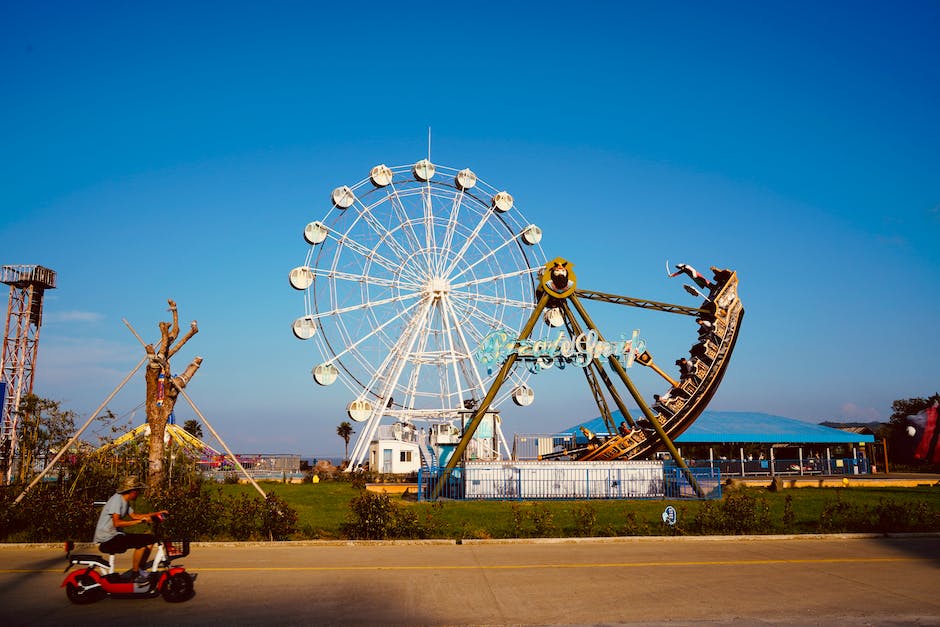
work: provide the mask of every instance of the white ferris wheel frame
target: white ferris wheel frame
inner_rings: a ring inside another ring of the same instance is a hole
[[[384,416],[406,423],[452,421],[460,417],[464,401],[480,401],[495,375],[475,360],[476,348],[490,331],[518,332],[535,307],[535,288],[546,258],[539,244],[542,230],[525,220],[510,194],[488,185],[469,170],[444,167],[423,160],[414,165],[374,167],[369,176],[352,186],[336,187],[331,196],[332,206],[323,219],[308,224],[304,236],[309,245],[303,265],[291,271],[291,286],[304,291],[305,315],[294,322],[294,333],[301,339],[314,339],[322,361],[314,370],[314,379],[323,386],[339,379],[355,397],[347,409],[351,418],[363,424],[349,459],[352,468],[361,464]],[[524,385],[528,372],[517,368],[494,401],[494,407]],[[498,439],[508,455],[508,449],[500,431]]]

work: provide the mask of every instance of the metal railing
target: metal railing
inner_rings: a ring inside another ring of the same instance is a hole
[[[721,471],[716,468],[695,468],[689,469],[702,494],[698,496],[686,473],[673,464],[656,461],[645,462],[595,463],[589,462],[529,463],[519,462],[484,464],[472,463],[450,470],[439,468],[423,468],[418,471],[418,500],[429,500],[441,482],[439,498],[459,500],[540,500],[639,499],[667,498],[674,499],[712,499],[721,497]]]
[[[783,459],[740,459],[686,460],[690,467],[698,469],[715,468],[723,477],[776,476],[853,475],[871,474],[872,469],[868,459],[860,457],[833,457],[827,458]]]

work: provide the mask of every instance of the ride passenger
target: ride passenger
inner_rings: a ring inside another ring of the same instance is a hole
[[[718,290],[730,279],[732,272],[726,269],[720,269],[715,266],[711,266],[710,269],[712,271],[714,279],[714,291]]]
[[[713,286],[712,282],[710,281],[693,267],[687,264],[680,264],[675,265],[677,271],[667,275],[671,278],[681,274],[685,274],[691,278],[700,288],[707,288],[711,289]]]
[[[145,563],[155,541],[154,535],[149,533],[125,533],[118,529],[134,526],[142,522],[151,521],[155,515],[167,514],[165,510],[143,514],[135,513],[131,504],[145,488],[136,478],[129,476],[122,480],[116,493],[112,495],[103,508],[97,522],[93,542],[99,545],[101,552],[108,554],[122,553],[135,548],[132,560],[132,570],[125,573],[125,577],[135,579],[135,583],[146,583],[150,580],[147,571],[140,566]]]
[[[679,367],[680,375],[680,380],[684,381],[695,376],[696,372],[696,369],[693,363],[689,360],[685,358],[681,358],[674,363]]]
[[[720,338],[716,331],[714,322],[701,317],[696,319],[696,321],[699,327],[698,337],[700,341],[711,341],[716,344],[720,344]]]

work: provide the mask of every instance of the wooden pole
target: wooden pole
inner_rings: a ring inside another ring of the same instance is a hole
[[[144,357],[125,377],[112,392],[90,416],[84,424],[75,434],[69,442],[62,447],[50,463],[46,465],[40,473],[23,491],[14,501],[13,505],[18,504],[29,490],[35,486],[42,478],[58,461],[61,457],[98,415],[101,410],[109,403],[118,392],[144,364],[148,358]]]
[[[260,486],[255,481],[234,455],[218,433],[214,429],[183,388],[177,387],[180,394],[187,400],[194,411],[202,420],[211,433],[220,443],[226,452],[236,465],[260,494],[266,499],[266,494]]]

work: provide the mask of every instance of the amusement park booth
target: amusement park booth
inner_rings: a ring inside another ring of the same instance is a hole
[[[421,466],[421,451],[419,445],[420,436],[412,425],[408,425],[401,423],[396,423],[392,425],[382,425],[378,428],[375,438],[371,443],[369,449],[369,468],[385,474],[406,474],[416,472]]]
[[[706,410],[674,441],[679,451],[691,466],[709,465],[720,468],[723,476],[809,474],[866,474],[875,471],[874,436],[841,430],[786,417],[755,412],[727,412]],[[567,432],[578,438],[583,438],[581,426],[595,433],[603,433],[608,429],[601,417],[570,427]],[[620,420],[619,412],[613,412],[616,421]]]

